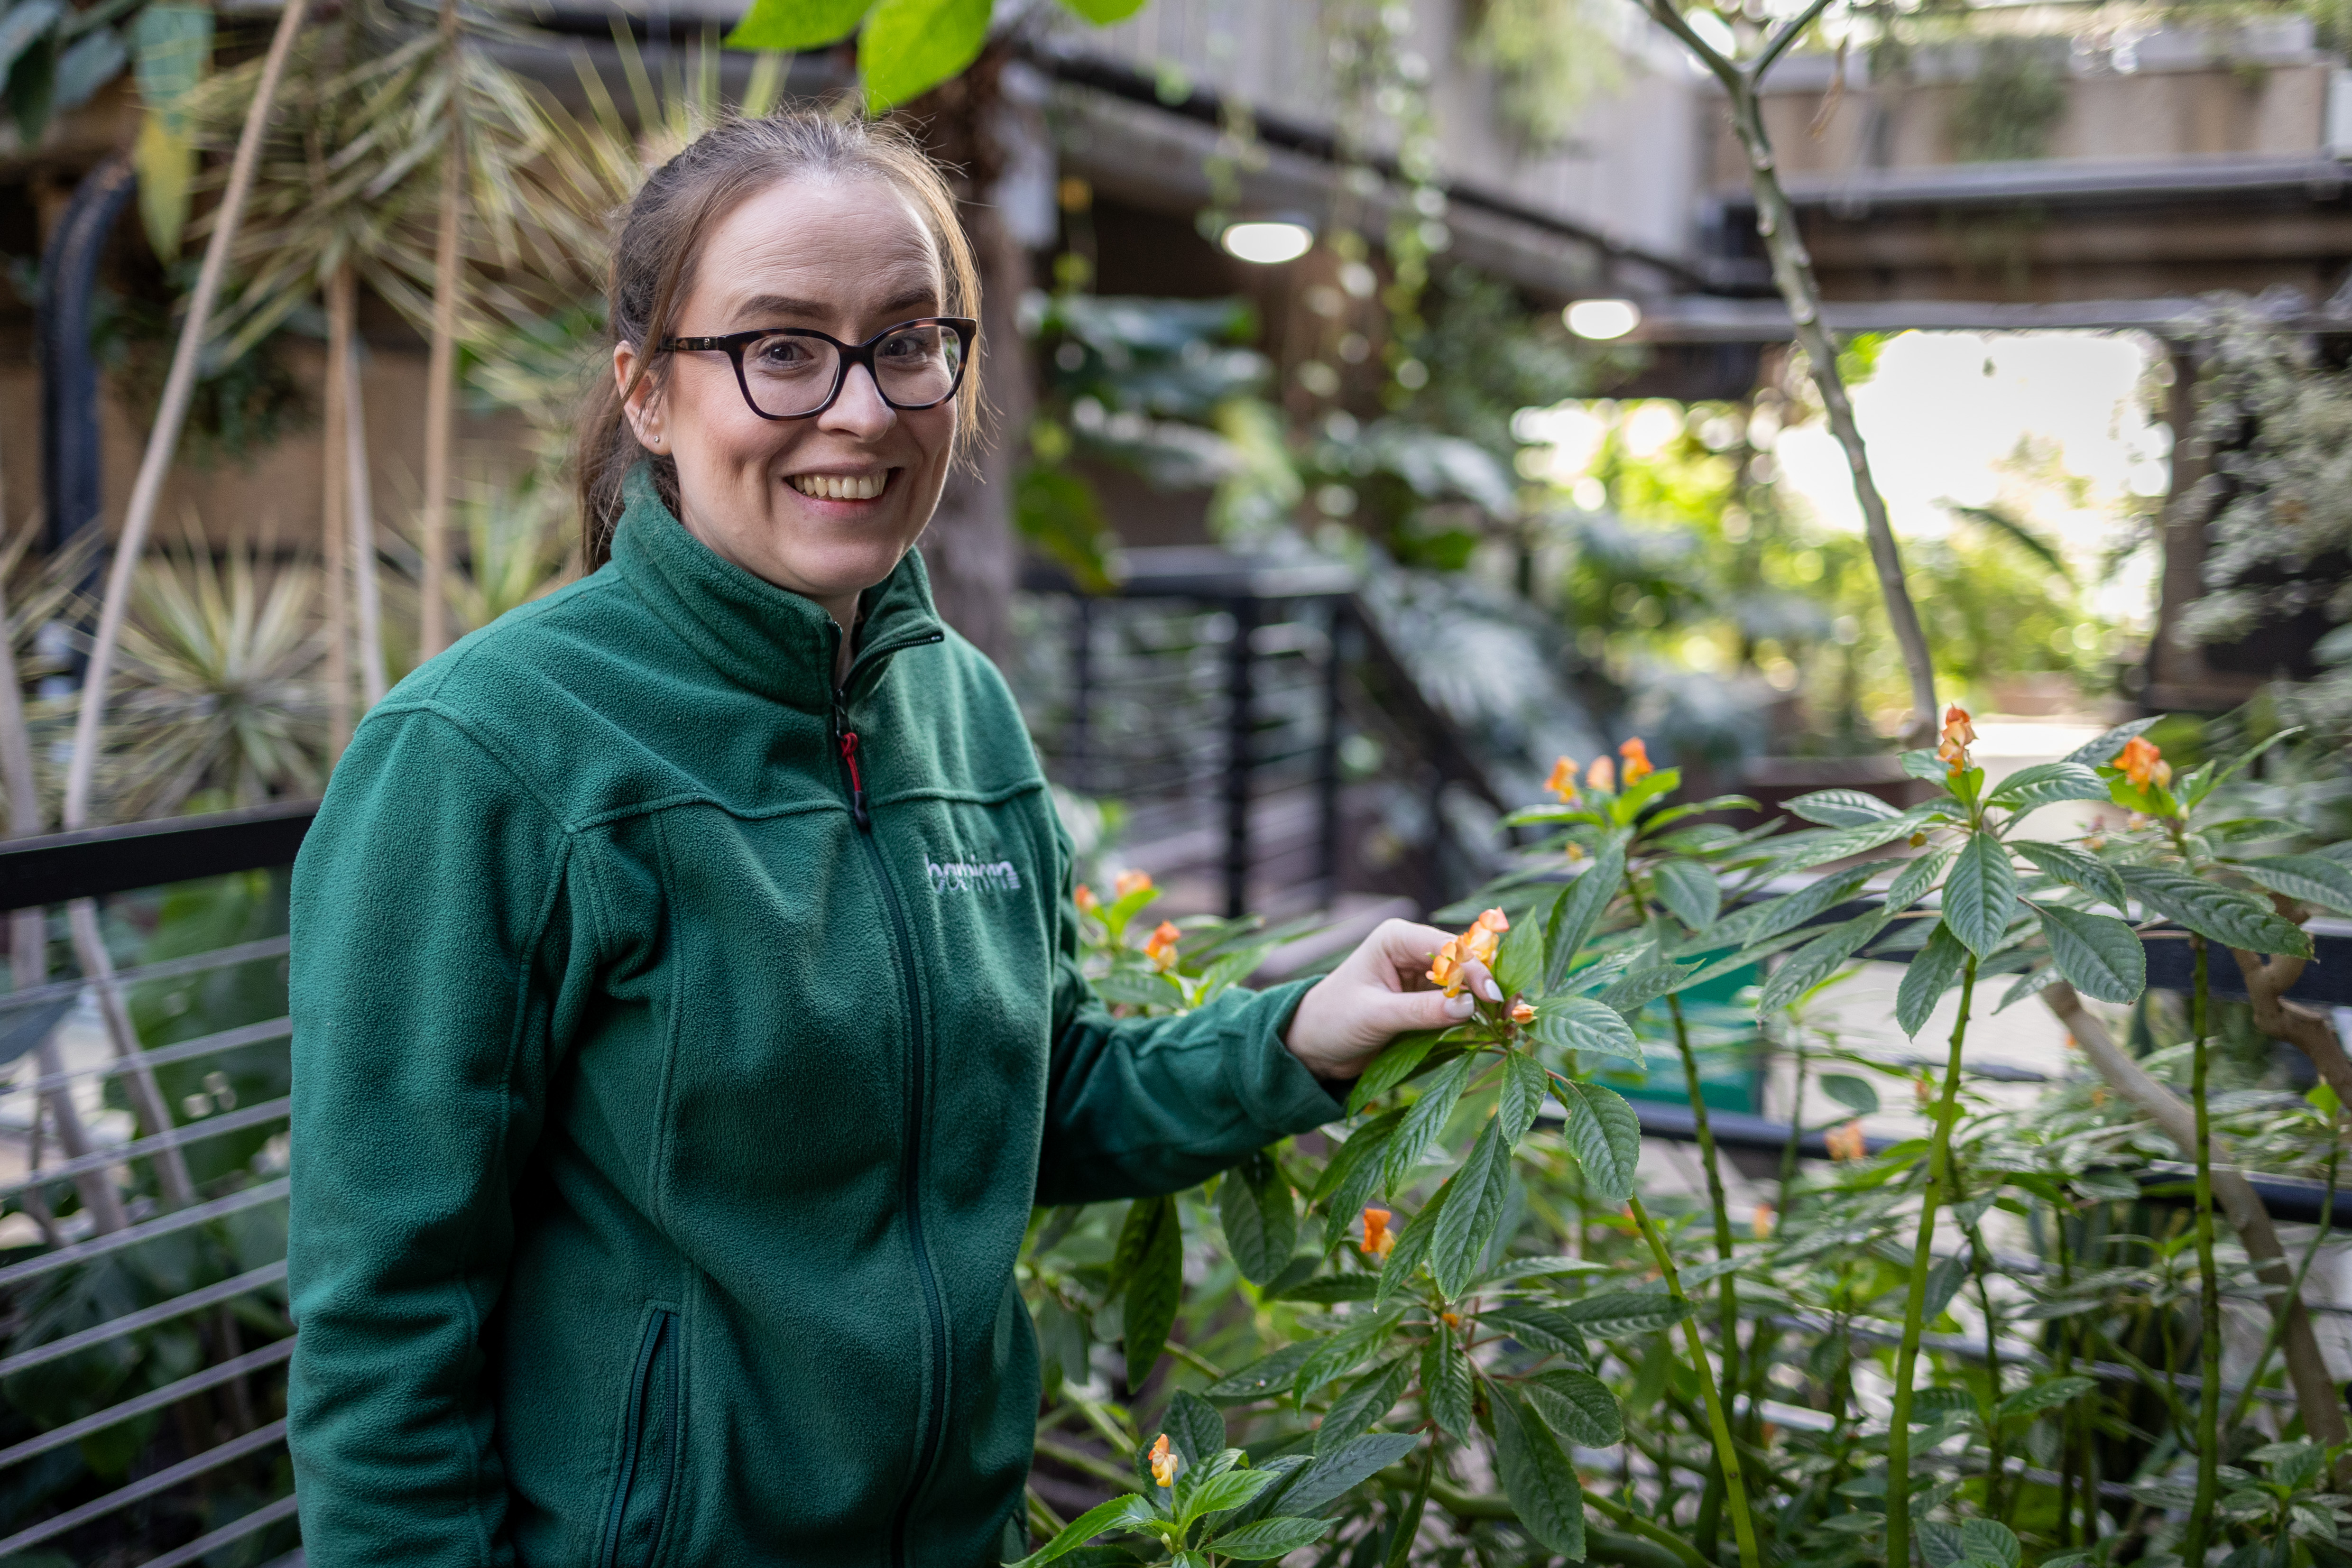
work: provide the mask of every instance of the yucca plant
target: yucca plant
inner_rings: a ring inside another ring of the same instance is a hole
[[[258,802],[275,792],[315,793],[324,784],[326,708],[318,678],[324,649],[317,611],[318,576],[307,563],[265,567],[249,543],[234,544],[221,563],[193,542],[184,550],[153,555],[142,564],[133,615],[123,631],[121,670],[101,775],[114,814],[120,820],[171,813],[198,791],[217,791],[237,805]]]

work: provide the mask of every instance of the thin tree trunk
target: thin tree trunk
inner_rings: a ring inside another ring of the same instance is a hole
[[[307,12],[308,0],[287,0],[247,115],[156,415],[127,509],[85,675],[63,814],[63,826],[69,830],[89,826],[90,798],[112,665],[135,574],[186,416],[220,284],[257,167],[261,141],[292,46]]]
[[[0,595],[0,774],[5,774],[10,811],[10,837],[38,835],[43,825],[34,760],[5,600]],[[12,983],[19,992],[42,984],[47,979],[47,936],[44,909],[34,907],[12,911],[10,932]],[[110,1173],[100,1169],[74,1178],[83,1205],[100,1234],[121,1229],[129,1222]],[[62,1150],[69,1160],[85,1157],[93,1148],[68,1085],[45,1095]],[[52,1078],[65,1070],[54,1027],[44,1033],[34,1052],[39,1076]],[[34,1128],[37,1138],[40,1119],[37,1110]]]
[[[2284,996],[2305,972],[2308,960],[2283,955],[2266,957],[2248,951],[2232,949],[2232,956],[2247,984],[2252,1021],[2260,1032],[2301,1049],[2346,1107],[2352,1107],[2352,1064],[2333,1025],[2324,1015]],[[2300,924],[2300,910],[2282,910],[2282,914]]]
[[[1915,744],[1926,744],[1938,724],[1932,661],[1915,605],[1909,595],[1897,545],[1836,360],[1836,348],[1822,321],[1820,290],[1794,214],[1778,176],[1776,161],[1760,112],[1759,92],[1766,73],[1826,7],[1827,0],[1817,0],[1781,27],[1752,60],[1742,66],[1722,54],[1694,31],[1670,0],[1639,0],[1647,13],[1683,43],[1721,82],[1728,95],[1731,123],[1746,159],[1758,211],[1757,228],[1770,258],[1774,280],[1790,310],[1796,340],[1806,353],[1812,378],[1823,400],[1832,432],[1844,451],[1889,622],[1910,679],[1914,713],[1908,733]]]
[[[431,658],[447,645],[446,582],[450,543],[451,451],[454,439],[455,355],[461,289],[460,229],[464,201],[464,66],[456,0],[443,0],[439,15],[443,47],[452,79],[439,209],[434,289],[434,312],[426,391],[421,552],[422,572],[418,663]]]
[[[2316,1342],[2307,1310],[2294,1287],[2294,1273],[2265,1207],[2236,1164],[2228,1146],[2217,1139],[2208,1141],[2213,1194],[2267,1289],[2281,1331],[2283,1353],[2305,1432],[2325,1447],[2344,1444],[2348,1436],[2346,1413]],[[2042,992],[2042,1001],[2069,1029],[2088,1061],[2112,1089],[2150,1118],[2182,1152],[2193,1158],[2196,1134],[2194,1110],[2115,1044],[2102,1022],[2086,1009],[2073,988],[2061,981]]]
[[[383,637],[378,563],[373,513],[372,482],[359,356],[355,339],[345,346],[345,413],[351,560],[356,613],[357,652],[362,689],[368,709],[382,700],[387,688]]]
[[[95,900],[80,899],[68,903],[69,930],[78,962],[97,997],[118,1060],[136,1058],[141,1047],[104,942]],[[151,1137],[170,1131],[175,1124],[152,1068],[140,1061],[121,1075],[142,1130]],[[194,1202],[194,1191],[182,1149],[166,1145],[151,1157],[165,1203],[173,1208]]]
[[[321,556],[329,643],[326,660],[331,761],[339,759],[352,732],[350,647],[348,429],[351,381],[350,363],[356,288],[351,268],[345,264],[330,276],[325,291],[328,339],[322,440]]]

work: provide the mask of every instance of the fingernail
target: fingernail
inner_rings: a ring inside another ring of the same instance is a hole
[[[1479,984],[1484,994],[1489,1001],[1499,1004],[1503,998],[1496,983],[1489,976],[1482,978]]]
[[[1444,1010],[1448,1016],[1457,1019],[1467,1018],[1475,1009],[1475,1000],[1465,993],[1448,998],[1444,1005]]]

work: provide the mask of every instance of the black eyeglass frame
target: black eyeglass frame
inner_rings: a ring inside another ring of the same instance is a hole
[[[919,411],[938,406],[955,397],[970,363],[972,344],[980,328],[977,321],[970,318],[916,318],[887,327],[862,343],[851,344],[818,330],[803,328],[761,328],[716,336],[672,337],[656,345],[663,352],[720,352],[729,354],[744,402],[759,418],[778,421],[818,417],[835,405],[852,366],[864,365],[884,404],[899,411]],[[813,338],[833,345],[839,353],[835,382],[818,406],[799,414],[772,415],[760,407],[750,391],[742,360],[745,347],[758,340],[780,335]],[[898,402],[883,390],[876,363],[876,352],[883,342],[910,327],[942,326],[956,333],[960,345],[954,377],[948,391],[937,399],[915,404]]]

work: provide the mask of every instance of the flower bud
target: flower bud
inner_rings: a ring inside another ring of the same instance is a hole
[[[1100,900],[1087,883],[1078,883],[1073,890],[1073,901],[1081,913],[1095,914],[1100,908]]]
[[[1143,950],[1145,957],[1156,969],[1164,973],[1173,965],[1177,956],[1177,950],[1181,932],[1172,922],[1162,921],[1154,931],[1147,941]]]
[[[1116,898],[1123,899],[1133,893],[1152,889],[1154,884],[1150,873],[1130,869],[1118,872],[1114,879],[1114,894]]]
[[[1574,803],[1578,796],[1579,764],[1566,755],[1558,758],[1544,787],[1563,804]]]
[[[1625,785],[1630,787],[1656,771],[1647,755],[1645,743],[1640,737],[1628,739],[1619,749],[1624,760],[1622,779]]]
[[[1369,1205],[1362,1213],[1363,1236],[1360,1249],[1363,1255],[1384,1262],[1393,1248],[1396,1237],[1388,1229],[1391,1211]]]
[[[1172,1488],[1180,1464],[1179,1457],[1171,1450],[1169,1436],[1163,1432],[1158,1436],[1150,1451],[1150,1467],[1156,1484],[1164,1488]]]

